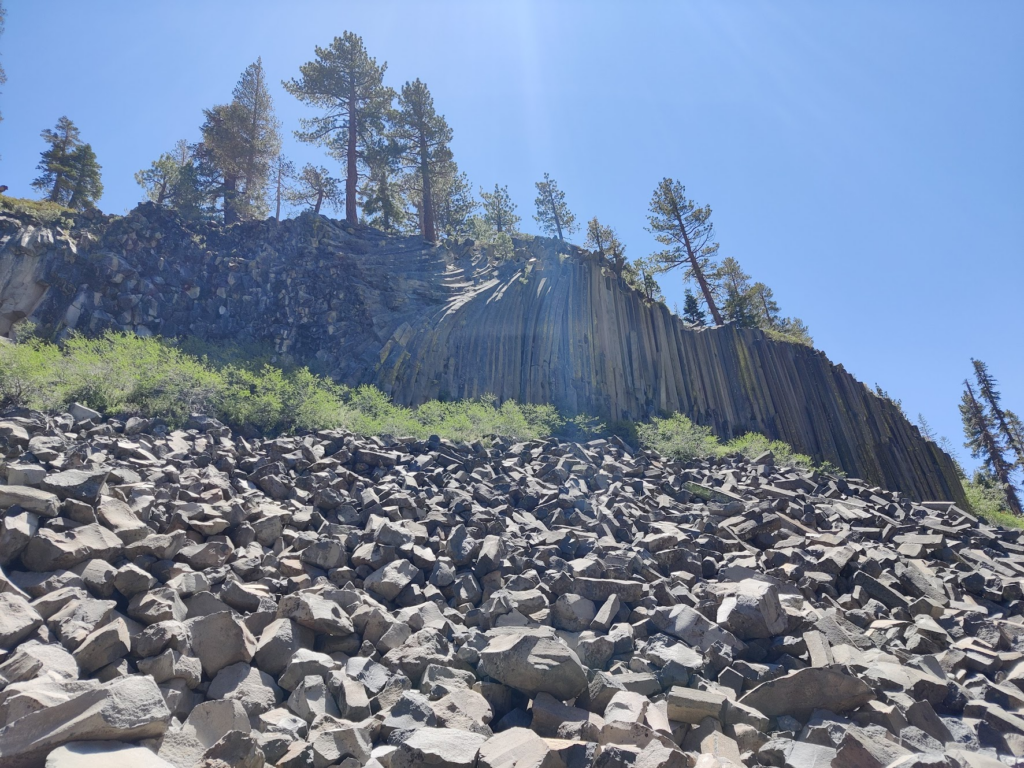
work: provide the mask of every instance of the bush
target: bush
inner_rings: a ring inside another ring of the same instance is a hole
[[[986,520],[992,524],[1018,529],[1024,528],[1024,518],[1011,512],[1006,504],[1006,498],[1002,490],[996,486],[992,478],[984,473],[978,472],[972,480],[963,479],[963,488],[971,513]]]
[[[796,466],[808,469],[814,469],[813,460],[807,455],[796,453],[787,443],[776,440],[770,440],[766,437],[757,433],[747,433],[740,437],[735,438],[724,445],[720,450],[721,454],[739,453],[749,458],[753,458],[769,450],[773,453],[776,464],[784,466]]]
[[[678,412],[667,418],[654,418],[650,424],[638,425],[637,430],[639,439],[643,445],[671,458],[682,460],[690,460],[718,455],[721,446],[710,428],[694,424],[690,419]]]

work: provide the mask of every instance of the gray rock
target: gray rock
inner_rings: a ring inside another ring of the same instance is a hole
[[[110,471],[106,469],[71,469],[48,475],[41,485],[42,489],[55,494],[61,499],[72,499],[92,504],[98,501],[100,495],[104,489]]]
[[[162,759],[147,748],[114,741],[80,741],[68,743],[55,749],[46,756],[45,768],[109,768],[122,765],[134,768],[173,768],[172,764]]]
[[[13,484],[9,485],[0,485],[0,510],[6,510],[11,507],[17,505],[24,510],[49,518],[56,517],[59,511],[60,500],[57,495],[49,491],[27,486]]]
[[[87,636],[72,654],[84,674],[89,674],[124,657],[129,651],[131,646],[128,628],[124,620],[119,618],[109,624],[97,629]]]
[[[32,537],[22,554],[22,561],[29,570],[39,572],[49,572],[68,569],[78,564],[94,558],[110,561],[122,550],[122,542],[117,536],[98,524],[92,524],[62,532],[42,528]]]
[[[874,698],[874,693],[866,683],[859,679],[832,668],[805,668],[763,683],[741,697],[738,701],[770,717],[789,715],[805,722],[816,708],[838,713],[849,712]]]
[[[31,605],[21,596],[12,592],[0,592],[0,648],[9,649],[15,646],[42,625],[43,619]]]
[[[578,656],[566,646],[554,639],[533,634],[511,631],[491,638],[486,646],[480,653],[480,672],[531,696],[544,692],[564,701],[575,697],[587,687],[587,676]]]
[[[0,729],[0,763],[6,768],[33,768],[43,765],[47,754],[59,746],[80,740],[97,741],[105,740],[128,741],[159,737],[165,732],[171,715],[155,683],[147,677],[130,676],[117,679],[101,687],[86,690],[67,700],[26,715]]]
[[[207,694],[208,699],[239,701],[249,717],[255,717],[274,708],[283,700],[284,694],[270,675],[244,662],[239,662],[222,668],[216,675],[210,684]]]
[[[405,741],[399,747],[391,758],[391,768],[418,768],[422,766],[431,766],[431,768],[473,768],[476,764],[478,752],[487,738],[483,735],[449,728],[445,729],[426,727],[417,730]]]
[[[250,662],[253,658],[256,647],[256,641],[246,627],[227,612],[221,612],[200,618],[189,620],[186,624],[192,638],[191,642],[193,650],[202,663],[204,673],[211,677],[225,667],[238,662]]]

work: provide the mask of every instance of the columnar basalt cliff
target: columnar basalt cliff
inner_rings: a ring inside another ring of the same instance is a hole
[[[639,419],[678,410],[727,439],[751,430],[785,441],[818,460],[832,461],[850,474],[917,498],[963,500],[952,461],[917,431],[889,401],[879,398],[819,350],[772,340],[759,331],[733,326],[693,331],[660,304],[651,304],[618,280],[598,256],[542,238],[517,243],[515,258],[500,262],[474,243],[430,247],[417,238],[396,238],[311,215],[284,222],[269,221],[225,227],[212,224],[186,225],[170,212],[145,203],[126,217],[78,219],[69,231],[10,216],[0,217],[0,335],[7,335],[18,320],[31,317],[44,335],[58,337],[74,331],[93,334],[112,328],[167,337],[193,335],[208,340],[271,344],[282,359],[302,363],[345,384],[373,383],[403,404],[492,394],[501,399],[553,404],[567,414],[590,413],[611,420]]]

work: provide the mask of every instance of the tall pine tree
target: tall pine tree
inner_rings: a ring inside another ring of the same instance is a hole
[[[1009,418],[1001,406],[1001,395],[997,388],[998,384],[994,377],[989,373],[987,365],[983,362],[972,358],[975,375],[981,397],[987,405],[990,416],[1000,436],[1005,442],[1006,446],[1015,456],[1015,462],[1024,467],[1024,443],[1021,439],[1019,430],[1013,427]]]
[[[102,194],[103,187],[100,178],[101,168],[90,145],[81,141],[79,130],[67,116],[61,116],[54,129],[46,129],[40,134],[49,146],[42,154],[37,169],[42,172],[32,183],[33,187],[42,192],[48,201],[82,210],[91,207]]]
[[[651,200],[648,230],[653,233],[658,241],[670,248],[656,255],[659,271],[666,271],[686,265],[685,279],[693,279],[697,284],[716,324],[721,326],[724,320],[715,300],[709,278],[715,271],[714,258],[718,250],[718,243],[714,241],[714,229],[710,220],[711,206],[697,207],[692,199],[686,198],[684,186],[673,179],[665,178],[658,185]]]
[[[268,213],[267,186],[272,165],[280,150],[279,123],[276,118],[261,58],[244,70],[233,92],[233,102],[203,111],[206,119],[202,128],[205,156],[219,172],[220,182],[219,196],[223,198],[224,224],[231,224],[240,220],[260,218]]]
[[[1010,476],[1013,467],[1005,460],[1002,446],[997,437],[993,420],[977,397],[969,381],[964,381],[965,388],[959,408],[961,413],[966,441],[964,445],[970,449],[972,457],[981,459],[985,468],[1001,487],[1010,511],[1021,515],[1021,505]]]
[[[545,172],[543,180],[535,183],[538,193],[535,199],[536,212],[534,218],[545,234],[556,237],[565,243],[565,235],[579,231],[575,216],[569,209],[565,201],[565,194],[560,190],[556,181],[552,179],[549,174]]]
[[[398,109],[394,116],[392,134],[399,149],[399,154],[406,168],[411,170],[419,204],[421,233],[427,242],[437,241],[435,185],[440,189],[443,177],[447,174],[449,183],[457,179],[457,171],[452,171],[452,155],[449,145],[453,134],[443,116],[436,113],[432,97],[426,85],[418,79],[404,85],[398,97]]]
[[[384,121],[394,98],[393,90],[383,85],[383,76],[388,64],[379,64],[366,52],[361,36],[345,31],[341,37],[335,37],[330,46],[315,48],[316,59],[300,66],[300,78],[283,82],[285,89],[304,103],[324,110],[321,116],[302,120],[303,130],[295,133],[300,140],[326,146],[333,156],[343,160],[345,168],[345,218],[352,223],[358,222],[357,199],[360,168],[364,163],[366,150],[374,138],[384,132]]]

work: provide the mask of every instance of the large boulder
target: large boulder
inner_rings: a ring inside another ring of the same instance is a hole
[[[875,698],[872,689],[860,679],[833,668],[817,668],[809,667],[765,682],[751,690],[739,699],[740,703],[759,711],[769,717],[788,715],[805,722],[816,708],[840,714],[853,710]]]
[[[30,713],[0,728],[0,764],[6,768],[43,768],[47,754],[68,742],[108,740],[129,741],[159,737],[166,731],[171,715],[158,688],[150,677],[130,676],[116,679],[105,685],[85,690],[60,703]]]
[[[480,653],[479,671],[510,687],[532,696],[544,692],[564,701],[579,695],[588,685],[586,672],[577,654],[565,645],[552,637],[529,631],[497,631]]]
[[[32,537],[22,555],[22,562],[29,570],[39,572],[50,572],[58,570],[65,570],[91,559],[98,559],[110,561],[122,550],[122,542],[116,535],[99,524],[94,523],[61,532],[46,528],[42,528]]]

